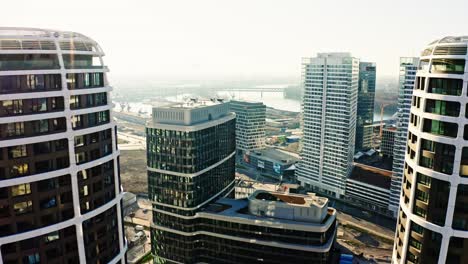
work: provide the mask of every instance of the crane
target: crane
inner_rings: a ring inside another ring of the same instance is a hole
[[[385,107],[386,107],[390,104],[386,103],[382,103],[380,106],[381,111],[380,116],[380,129],[379,134],[380,138],[382,138],[383,130],[383,116]]]

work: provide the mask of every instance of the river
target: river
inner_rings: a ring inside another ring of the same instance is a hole
[[[263,102],[268,107],[269,107],[281,110],[296,112],[300,112],[301,108],[301,103],[299,100],[287,99],[283,98],[283,93],[279,92],[264,92],[263,94],[259,92],[236,92],[220,91],[216,93],[220,98],[256,101]],[[153,102],[151,104],[145,102],[137,103],[130,102],[132,103],[128,103],[131,112],[139,113],[145,116],[149,116],[151,112],[152,105],[156,105],[162,105],[166,103],[162,102]],[[189,98],[195,96],[190,94],[182,94],[176,97],[172,96],[163,98],[168,101],[180,101],[184,98]],[[394,114],[391,109],[385,109],[384,116],[384,120],[389,119]],[[376,108],[374,111],[374,121],[380,121],[380,109]],[[121,106],[119,102],[114,102],[116,105],[115,109],[120,112]]]

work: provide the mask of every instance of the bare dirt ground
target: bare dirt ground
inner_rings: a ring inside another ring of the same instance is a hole
[[[147,183],[146,160],[146,154],[145,150],[121,150],[120,160],[121,176],[122,183],[124,190],[129,192],[136,193],[147,193]]]
[[[340,225],[339,228],[339,235],[337,239],[338,247],[340,247],[343,253],[351,253],[357,256],[359,263],[390,263],[390,259],[392,254],[393,241],[389,241],[373,235],[366,233],[354,228]]]

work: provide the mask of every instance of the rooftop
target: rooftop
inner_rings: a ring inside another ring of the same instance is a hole
[[[217,99],[207,100],[202,100],[192,99],[186,102],[168,104],[168,105],[153,107],[152,112],[152,119],[148,124],[149,127],[156,127],[163,128],[163,125],[190,127],[190,125],[193,129],[198,130],[206,128],[199,125],[203,124],[208,125],[208,124],[215,125],[216,122],[225,122],[234,118],[236,116],[229,111],[229,104]],[[170,127],[166,126],[165,129],[176,129],[176,127]],[[196,128],[193,126],[199,126]]]
[[[43,38],[62,38],[66,39],[77,38],[87,39],[93,41],[92,39],[82,34],[76,32],[47,29],[34,28],[20,27],[0,27],[0,38],[22,37]]]
[[[390,189],[392,173],[391,171],[386,170],[370,166],[358,163],[354,163],[354,167],[349,179],[355,180],[364,183],[376,186],[385,189]]]
[[[279,150],[275,148],[267,147],[267,148],[255,150],[250,153],[251,156],[255,156],[256,157],[263,160],[267,160],[278,163],[285,164],[290,164],[299,161],[299,157],[281,150]]]
[[[248,209],[249,205],[249,199],[238,199],[222,198],[213,203],[212,203],[201,211],[199,215],[208,214],[212,214],[222,216],[226,216],[233,219],[240,219],[253,221],[252,223],[260,225],[276,226],[284,228],[284,224],[291,224],[297,226],[312,226],[321,227],[331,224],[336,215],[336,210],[332,208],[327,208],[323,207],[319,210],[325,210],[325,216],[320,222],[312,221],[308,221],[307,219],[299,220],[293,220],[285,218],[268,216],[266,215],[262,216],[251,214]],[[251,195],[257,194],[255,193]]]
[[[455,43],[468,43],[468,36],[446,36],[446,37],[436,40],[430,43],[429,45],[432,45],[438,43],[438,44]]]
[[[257,190],[249,199],[253,199],[269,201],[279,202],[288,204],[293,206],[312,207],[310,206],[322,207],[326,205],[328,201],[328,198],[316,196],[315,193],[308,193],[308,195],[293,194],[289,194],[276,192],[269,192],[261,190]]]
[[[215,105],[219,105],[223,103],[223,99],[218,99],[202,100],[195,98],[191,98],[191,99],[185,102],[176,102],[170,103],[160,106],[155,107],[155,108],[166,109],[193,109],[202,108]]]
[[[266,106],[262,103],[264,102],[250,100],[248,99],[244,100],[244,99],[242,100],[232,100],[228,101],[232,104],[239,105],[249,105],[258,106],[262,106],[266,108]]]

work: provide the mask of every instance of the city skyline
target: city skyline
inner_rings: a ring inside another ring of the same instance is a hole
[[[296,1],[292,3],[285,1],[239,1],[220,4],[213,1],[174,1],[168,2],[140,1],[138,5],[129,5],[123,1],[113,1],[112,4],[86,1],[73,7],[73,12],[59,1],[44,1],[49,4],[21,1],[8,3],[4,8],[23,12],[6,12],[0,19],[2,26],[20,26],[59,29],[82,32],[86,35],[96,37],[108,54],[107,60],[112,66],[111,78],[143,74],[152,76],[156,79],[196,79],[203,80],[220,78],[285,76],[300,81],[300,57],[309,57],[321,52],[340,51],[349,52],[365,61],[375,61],[378,67],[377,77],[398,75],[398,57],[419,55],[417,47],[423,46],[429,41],[448,35],[462,35],[466,2],[454,0],[452,5],[438,5],[425,1],[424,5],[414,2],[395,1],[387,3],[377,3],[362,0],[360,4],[344,2],[339,3],[341,8],[336,8],[337,3],[318,3],[307,1]],[[421,19],[423,15],[439,19]],[[54,15],[38,16],[39,13]],[[142,70],[131,70],[137,66]]]

